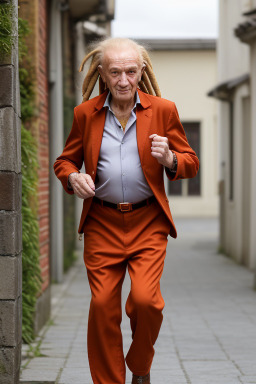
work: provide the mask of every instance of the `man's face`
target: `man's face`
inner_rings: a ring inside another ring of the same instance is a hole
[[[103,61],[102,66],[99,66],[99,71],[101,76],[103,80],[107,85],[112,95],[113,100],[118,103],[125,103],[130,101],[133,102],[135,94],[137,87],[142,75],[143,70],[139,61],[138,54],[133,48],[129,47],[117,49],[110,49],[105,53]]]

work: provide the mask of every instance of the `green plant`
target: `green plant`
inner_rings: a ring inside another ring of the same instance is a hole
[[[41,288],[41,272],[39,264],[39,244],[38,240],[39,234],[39,229],[37,217],[37,170],[38,168],[37,153],[35,142],[30,132],[22,125],[21,130],[21,140],[22,144],[21,148],[22,160],[22,231],[23,251],[22,255],[23,271],[23,289],[22,294],[23,308],[22,331],[23,340],[29,344],[34,338],[34,315],[37,295]]]
[[[25,37],[29,34],[28,22],[19,18],[18,21],[19,70],[20,84],[21,108],[21,117],[22,121],[21,130],[22,186],[22,239],[23,243],[22,264],[23,264],[22,277],[23,281],[22,286],[23,315],[22,320],[22,336],[24,342],[29,343],[34,339],[34,315],[37,296],[41,288],[41,274],[39,262],[39,230],[37,216],[37,172],[38,168],[37,151],[36,143],[31,134],[24,126],[34,114],[34,101],[33,82],[32,78],[33,68],[27,59],[27,49]],[[17,33],[15,29],[15,17],[13,4],[8,3],[0,3],[0,56],[4,57],[12,52]],[[23,64],[23,60],[26,56],[26,68]]]
[[[11,53],[15,40],[15,32],[13,20],[14,20],[14,8],[12,4],[7,3],[3,3],[1,4],[0,5],[0,54],[3,55],[7,55]]]
[[[23,65],[23,58],[26,57],[27,49],[25,41],[25,37],[29,33],[28,22],[19,18],[18,24],[19,28],[19,60],[20,66],[19,70],[20,84],[21,112],[22,125],[21,126],[21,148],[22,170],[22,231],[23,251],[22,256],[23,272],[23,283],[22,298],[23,304],[22,333],[23,341],[30,344],[34,339],[34,318],[37,296],[40,291],[42,281],[39,260],[39,227],[37,217],[37,196],[38,174],[38,169],[37,148],[36,143],[30,131],[25,128],[25,124],[33,117],[34,111],[34,99],[33,82],[32,78],[33,68],[30,63],[26,60],[26,69]]]
[[[34,89],[33,76],[34,68],[29,60],[27,55],[28,51],[26,43],[25,38],[29,33],[29,27],[27,21],[20,18],[18,20],[19,44],[19,71],[20,89],[21,111],[21,118],[23,123],[25,123],[34,116]],[[24,66],[24,64],[26,58],[26,62]]]

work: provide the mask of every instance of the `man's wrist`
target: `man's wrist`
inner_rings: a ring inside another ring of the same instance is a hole
[[[168,169],[172,172],[175,172],[176,174],[177,168],[177,157],[175,153],[176,152],[171,151],[173,156],[173,161],[172,166]]]
[[[77,173],[78,172],[73,172],[69,174],[68,177],[67,187],[69,190],[73,190],[72,183],[71,185],[70,179],[70,175],[75,174],[73,173]]]

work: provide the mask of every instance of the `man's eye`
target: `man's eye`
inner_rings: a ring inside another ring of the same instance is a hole
[[[111,74],[113,75],[117,75],[117,71],[112,71]]]
[[[134,70],[130,70],[129,72],[130,74],[134,74],[136,72]]]

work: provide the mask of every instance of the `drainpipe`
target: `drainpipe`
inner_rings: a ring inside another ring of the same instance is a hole
[[[49,79],[50,87],[49,91],[50,121],[50,185],[51,217],[50,221],[51,235],[51,280],[60,283],[63,278],[63,233],[64,229],[63,220],[63,189],[61,184],[54,174],[53,165],[57,157],[62,153],[64,144],[63,123],[63,88],[62,53],[62,42],[61,19],[61,9],[57,0],[52,0],[50,14],[49,63]]]

